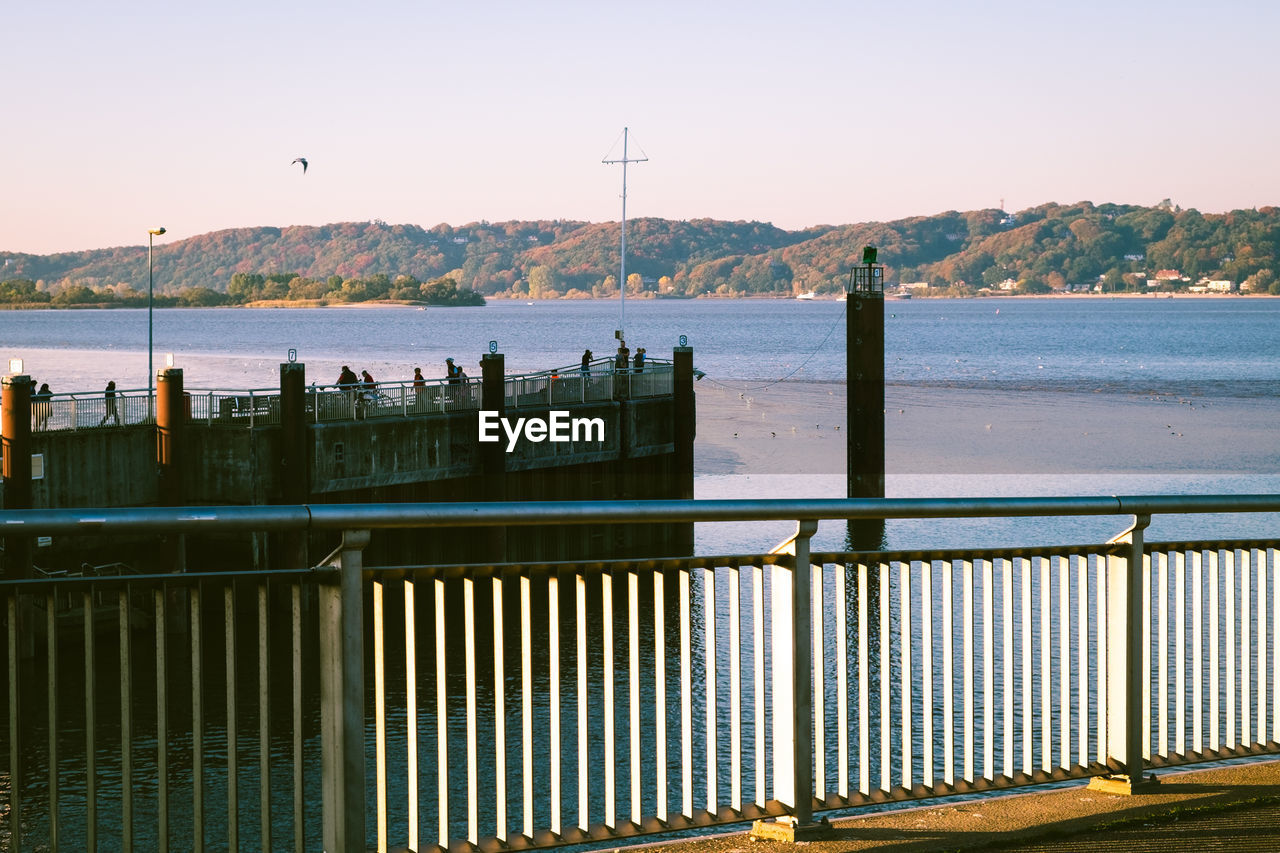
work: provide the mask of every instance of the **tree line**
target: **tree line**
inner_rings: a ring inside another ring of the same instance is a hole
[[[785,295],[842,292],[864,245],[877,245],[887,283],[924,282],[936,293],[966,295],[1005,288],[1029,293],[1098,287],[1107,291],[1142,290],[1161,270],[1179,273],[1160,287],[1181,289],[1203,278],[1227,279],[1254,293],[1280,291],[1280,209],[1269,207],[1208,215],[1164,201],[1154,206],[1107,204],[1046,204],[1014,212],[991,209],[790,231],[766,223],[642,218],[628,223],[627,281],[618,282],[620,224],[549,220],[423,227],[379,222],[230,230],[195,236],[155,247],[156,296],[182,304],[240,304],[263,299],[341,301],[440,299],[445,305],[480,296],[532,299],[610,297],[623,285],[631,295],[661,297]],[[18,283],[0,290],[0,303],[89,304],[93,299],[131,305],[146,288],[146,246],[39,256],[0,252],[0,279]]]

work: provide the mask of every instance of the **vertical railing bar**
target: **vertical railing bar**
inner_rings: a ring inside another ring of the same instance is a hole
[[[1078,705],[1076,717],[1078,736],[1078,763],[1082,766],[1087,766],[1089,762],[1089,734],[1090,730],[1089,717],[1089,623],[1088,612],[1089,596],[1088,573],[1088,557],[1083,555],[1072,558],[1075,563],[1077,571],[1077,633]]]
[[[900,637],[899,652],[901,676],[900,699],[901,743],[901,774],[902,786],[909,791],[912,787],[913,763],[911,722],[913,710],[912,692],[911,641],[911,561],[905,560],[899,562]],[[815,608],[819,624],[821,624],[821,609]]]
[[[943,563],[942,583],[943,589],[942,620],[942,632],[941,636],[943,660],[944,709],[943,720],[944,744],[944,758],[943,767],[944,783],[951,786],[954,782],[954,733],[955,729],[954,708],[954,633],[953,629],[954,611],[953,562],[948,560]],[[860,589],[860,600],[865,601],[865,596]]]
[[[384,634],[384,586],[381,580],[375,579],[372,583],[372,593],[374,694],[376,835],[378,853],[386,853],[388,845],[387,809],[387,793],[388,787],[386,745],[386,688]]]
[[[448,749],[448,712],[447,693],[446,618],[445,585],[443,578],[438,577],[433,580],[433,596],[435,608],[435,644],[437,739],[437,815],[438,819],[437,842],[439,846],[448,849],[450,840],[448,788],[449,778]]]
[[[1155,604],[1157,612],[1157,653],[1159,658],[1156,670],[1156,687],[1158,694],[1156,699],[1157,735],[1156,747],[1160,756],[1168,757],[1168,726],[1169,722],[1168,707],[1168,602],[1168,557],[1163,551],[1151,555],[1153,569],[1156,573],[1157,598]],[[1152,673],[1148,669],[1143,676],[1149,684]]]
[[[654,617],[655,731],[656,815],[661,820],[666,820],[668,816],[667,793],[666,671],[665,650],[666,644],[664,574],[662,568],[653,572]]]
[[[1185,726],[1186,718],[1185,673],[1186,663],[1185,651],[1186,615],[1185,554],[1182,550],[1174,553],[1175,573],[1175,697],[1175,754],[1181,757],[1186,755],[1186,735]]]
[[[131,636],[129,591],[127,586],[120,589],[118,614],[119,622],[120,658],[121,746],[122,843],[122,849],[130,852],[133,848],[133,782],[132,749],[133,743]]]
[[[406,745],[406,794],[408,843],[409,849],[418,850],[420,827],[419,829],[418,777],[419,773],[416,638],[415,581],[410,577],[403,581],[405,648]]]
[[[1065,770],[1070,768],[1071,737],[1070,714],[1071,687],[1070,682],[1070,560],[1069,556],[1060,556],[1056,558],[1059,570],[1058,586],[1059,590],[1059,712],[1061,744],[1060,749],[1060,767]]]
[[[691,819],[693,812],[692,708],[691,633],[690,608],[690,571],[682,567],[679,571],[679,612],[681,695],[681,755],[682,777],[682,815]]]
[[[764,575],[763,566],[753,566],[753,647],[754,703],[755,707],[754,722],[756,805],[765,806],[767,792],[765,711],[764,621],[763,581]]]
[[[1254,695],[1255,681],[1261,681],[1261,677],[1255,677],[1255,671],[1253,667],[1255,619],[1258,615],[1257,606],[1253,602],[1254,574],[1255,562],[1253,548],[1241,548],[1242,584],[1245,605],[1241,620],[1242,666],[1241,696],[1242,728],[1242,745],[1249,746],[1255,742],[1254,707]],[[1261,676],[1262,672],[1257,672],[1257,676]]]
[[[494,834],[500,839],[507,839],[507,667],[503,657],[507,647],[503,629],[502,575],[494,575],[493,582],[493,704],[494,786]]]
[[[1272,742],[1280,742],[1280,600],[1272,608],[1272,618],[1273,622],[1271,635],[1272,649]],[[1271,588],[1273,596],[1280,596],[1280,563],[1277,559],[1278,554],[1276,548],[1267,548],[1267,558],[1270,564],[1272,581]]]
[[[467,780],[467,811],[468,842],[473,845],[479,844],[479,801],[481,794],[479,785],[478,724],[476,660],[475,579],[469,576],[463,578],[464,663],[465,679]]]
[[[1151,600],[1153,587],[1152,580],[1153,565],[1149,555],[1144,553],[1142,557],[1140,599],[1141,605],[1141,695],[1141,730],[1142,755],[1145,760],[1151,757],[1152,700],[1151,690],[1152,664],[1152,623]]]
[[[639,577],[637,571],[631,570],[627,572],[628,594],[628,624],[629,698],[630,714],[629,722],[631,801],[629,819],[635,825],[640,825],[642,813],[642,760],[641,756],[639,654]]]
[[[589,804],[591,759],[589,754],[588,723],[588,669],[586,595],[586,576],[579,571],[575,576],[575,597],[577,734],[578,806],[578,827],[586,832],[590,825]]]
[[[97,850],[97,801],[96,738],[96,644],[92,591],[84,591],[82,602],[83,608],[85,687],[85,752],[86,850],[93,851]],[[12,825],[17,827],[18,821],[16,809],[13,814]],[[13,698],[16,694],[11,689],[10,696],[11,707],[16,707]],[[17,771],[16,763],[10,763],[11,771]],[[17,791],[17,780],[14,776],[13,791]],[[198,786],[200,780],[193,778],[193,786]],[[193,670],[193,684],[199,670]],[[193,737],[193,751],[197,745]]]
[[[561,778],[560,683],[559,592],[558,576],[551,574],[548,579],[549,673],[550,698],[549,703],[549,724],[550,786],[550,805],[551,809],[550,828],[553,834],[559,835],[561,830]]]
[[[812,632],[813,694],[813,742],[814,796],[819,800],[826,800],[825,675],[826,659],[824,639],[825,635],[824,584],[825,566],[817,566],[811,577],[811,593],[812,603],[810,608]]]
[[[201,586],[197,583],[189,589],[192,700],[192,777],[193,799],[193,850],[201,852],[204,848],[204,757],[203,752],[204,730],[204,676],[202,642]],[[86,609],[90,605],[86,594]]]
[[[1052,684],[1051,661],[1052,638],[1050,622],[1051,598],[1052,599],[1050,561],[1049,557],[1039,557],[1040,577],[1039,591],[1040,619],[1039,645],[1040,651],[1040,667],[1041,759],[1040,764],[1043,771],[1048,772],[1052,770],[1052,740],[1053,730],[1051,713],[1052,705]]]
[[[706,567],[703,572],[704,603],[703,601],[705,655],[704,672],[706,711],[705,743],[707,768],[706,775],[706,810],[714,816],[718,811],[718,770],[717,755],[718,745],[717,712],[718,684],[716,660],[716,596],[715,567]]]
[[[974,563],[981,562],[983,587],[983,722],[983,776],[989,780],[994,778],[994,694],[994,560],[981,560]]]
[[[878,663],[880,676],[880,748],[881,790],[890,791],[892,784],[891,711],[891,674],[890,599],[889,564],[884,561],[879,561],[879,645]]]
[[[226,699],[226,717],[228,813],[228,847],[232,850],[239,850],[238,835],[239,804],[238,799],[238,751],[237,728],[236,651],[234,597],[234,587],[230,583],[224,589],[223,603],[224,615],[224,627]]]
[[[1225,553],[1226,591],[1224,635],[1226,646],[1225,672],[1226,676],[1226,745],[1232,749],[1237,745],[1236,730],[1236,654],[1237,626],[1235,608],[1236,588],[1235,551],[1229,548]]]
[[[291,584],[292,700],[293,749],[293,791],[294,853],[303,853],[305,846],[304,783],[304,746],[302,712],[302,595],[301,584]],[[416,845],[416,833],[412,841]],[[416,810],[416,796],[413,802]],[[416,722],[416,715],[411,722]]]
[[[1192,579],[1191,587],[1192,591],[1192,700],[1193,752],[1200,753],[1204,751],[1203,730],[1203,719],[1204,713],[1202,677],[1203,673],[1202,661],[1206,655],[1203,643],[1203,626],[1204,622],[1203,601],[1203,577],[1202,554],[1199,550],[1191,551]]]
[[[742,784],[741,703],[743,691],[741,661],[741,633],[740,568],[735,565],[728,568],[729,630],[729,654],[730,676],[729,680],[730,720],[730,745],[731,807],[736,813],[742,810]]]
[[[1095,559],[1096,578],[1095,582],[1097,603],[1095,613],[1096,636],[1097,704],[1095,715],[1097,738],[1097,761],[1102,764],[1107,760],[1108,740],[1105,699],[1107,687],[1108,656],[1107,651],[1109,641],[1107,616],[1108,588],[1106,573],[1107,559],[1098,555]]]
[[[273,849],[271,834],[271,757],[270,746],[269,659],[268,599],[269,591],[267,583],[263,582],[258,587],[259,692],[258,700],[259,722],[260,789],[259,810],[262,847],[264,851]]]
[[[934,762],[934,716],[933,653],[933,565],[932,560],[921,560],[921,582],[920,586],[922,647],[921,651],[922,671],[921,677],[922,693],[921,703],[923,720],[922,741],[923,748],[922,763],[922,784],[931,789],[935,783]],[[843,596],[837,598],[837,612],[843,615]]]
[[[869,616],[868,593],[869,595],[868,565],[860,560],[857,565],[858,577],[858,614],[859,702],[858,707],[859,729],[859,750],[858,754],[859,774],[859,791],[865,795],[870,793],[870,737],[868,620]]]
[[[615,740],[615,716],[616,710],[614,694],[615,680],[613,619],[613,595],[612,572],[606,571],[601,573],[602,636],[603,663],[602,667],[603,687],[605,808],[605,825],[611,829],[616,827],[616,797],[615,762],[612,758],[617,755]]]
[[[1027,557],[1018,557],[1023,571],[1020,576],[1023,583],[1023,614],[1023,634],[1021,638],[1023,653],[1023,773],[1030,776],[1034,765],[1033,748],[1036,725],[1033,714],[1034,702],[1034,684],[1032,674],[1032,562]]]
[[[169,844],[169,803],[167,746],[168,742],[167,694],[167,667],[165,643],[167,618],[165,589],[162,585],[154,591],[155,626],[156,630],[155,670],[157,711],[156,719],[158,820],[157,831],[158,849],[167,851]]]
[[[1007,778],[1013,777],[1015,757],[1015,718],[1016,696],[1014,686],[1016,647],[1014,634],[1013,562],[1010,558],[1000,559],[1001,567],[1002,610],[1002,661],[1003,683],[1003,775]]]
[[[972,782],[974,778],[974,673],[974,624],[974,562],[965,560],[962,565],[963,572],[962,617],[962,630],[963,636],[962,651],[963,689],[962,712],[964,718],[963,727],[963,769],[965,781]]]
[[[522,573],[519,579],[521,627],[521,729],[522,791],[522,833],[527,838],[531,838],[534,830],[533,797],[534,786],[533,769],[533,714],[532,691],[532,625],[531,584],[529,576]]]
[[[48,725],[48,785],[47,798],[49,810],[49,850],[57,852],[59,844],[59,827],[58,754],[57,701],[58,669],[56,611],[56,594],[50,591],[46,596],[47,721]],[[158,739],[158,748],[163,755],[163,741]],[[161,819],[165,817],[162,810]]]
[[[1239,659],[1241,673],[1239,702],[1240,714],[1240,744],[1246,746],[1252,742],[1251,727],[1250,689],[1251,685],[1251,633],[1250,629],[1252,604],[1251,597],[1251,552],[1247,549],[1240,549],[1239,578],[1241,593],[1241,607],[1239,623],[1240,648]]]
[[[1267,614],[1267,588],[1265,555],[1259,550],[1251,549],[1252,559],[1256,571],[1258,592],[1256,632],[1257,650],[1257,667],[1256,672],[1257,702],[1256,743],[1263,744],[1267,743],[1267,720],[1266,716],[1267,704],[1267,640],[1266,636]]]
[[[1210,636],[1208,657],[1210,664],[1209,697],[1209,748],[1215,750],[1221,746],[1220,736],[1219,689],[1220,685],[1219,664],[1221,653],[1219,639],[1219,589],[1220,575],[1218,550],[1214,549],[1209,551],[1210,591],[1209,612]]]
[[[21,851],[23,838],[22,829],[23,820],[21,759],[19,750],[20,740],[21,701],[19,660],[18,603],[17,593],[13,592],[6,596],[8,639],[7,647],[8,652],[9,768],[9,842],[14,853]],[[92,676],[87,674],[87,679],[91,680]]]

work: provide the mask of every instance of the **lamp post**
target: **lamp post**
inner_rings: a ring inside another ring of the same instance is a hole
[[[166,229],[162,227],[152,229],[148,229],[148,368],[148,378],[147,382],[148,396],[148,417],[154,417],[152,392],[154,380],[153,367],[153,247],[154,237],[166,233]]]

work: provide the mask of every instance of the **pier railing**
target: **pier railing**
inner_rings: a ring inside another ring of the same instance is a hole
[[[378,383],[372,387],[311,386],[307,392],[307,419],[314,423],[472,411],[481,409],[481,379],[471,378],[458,382],[435,378],[416,385],[411,381]],[[669,362],[653,363],[642,369],[614,370],[610,360],[600,360],[585,371],[575,367],[504,377],[504,392],[507,407],[540,407],[608,401],[620,397],[632,399],[673,394],[673,369]],[[120,390],[110,400],[101,392],[57,394],[48,399],[32,398],[32,428],[34,432],[68,431],[154,423],[154,404],[150,405],[146,389]],[[184,394],[187,421],[203,425],[248,428],[280,424],[281,412],[280,392],[276,388],[237,390],[188,389]]]
[[[342,542],[323,566],[308,570],[0,582],[7,628],[7,798],[3,842],[115,848],[259,844],[265,849],[534,848],[787,815],[804,826],[823,810],[1104,775],[1139,791],[1149,768],[1280,751],[1280,538],[1149,544],[1142,535],[1153,513],[1280,513],[1280,495],[1122,498],[605,502],[28,511],[0,512],[5,531],[28,535],[328,531]],[[772,554],[576,563],[374,568],[362,565],[362,548],[380,527],[463,528],[537,524],[749,521],[798,519],[796,536]],[[1110,542],[1039,548],[811,553],[819,519],[1035,517],[1069,515],[1132,516],[1123,533]]]

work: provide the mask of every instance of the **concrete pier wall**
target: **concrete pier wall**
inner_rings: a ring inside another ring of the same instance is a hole
[[[670,394],[502,410],[506,418],[547,419],[552,411],[603,424],[603,441],[596,434],[565,442],[517,440],[509,453],[503,430],[497,444],[479,442],[479,413],[468,411],[309,423],[303,406],[286,422],[249,426],[186,420],[175,431],[171,422],[31,433],[29,452],[43,456],[43,478],[31,481],[30,506],[37,508],[239,505],[322,503],[612,500],[692,497],[685,485],[692,480],[692,424],[678,424],[676,399]],[[691,541],[690,525],[567,525],[546,529],[522,528],[456,536],[381,530],[366,552],[370,563],[580,559],[637,554],[687,554]],[[192,567],[209,564],[211,550],[231,557],[233,564],[265,565],[270,550],[286,546],[275,538],[257,536],[208,548],[188,542]],[[41,549],[36,563],[66,563],[79,542],[67,537]],[[299,562],[322,557],[334,543],[315,541],[289,544]],[[99,552],[91,562],[104,562],[108,557]]]

